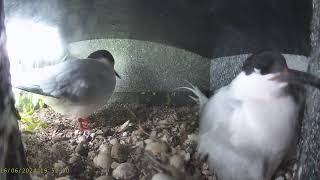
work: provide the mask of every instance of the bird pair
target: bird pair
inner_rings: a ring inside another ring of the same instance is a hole
[[[247,58],[242,67],[242,71],[229,85],[222,88],[213,96],[208,99],[196,87],[188,88],[198,96],[200,105],[200,128],[199,153],[208,154],[210,168],[215,171],[220,180],[270,180],[275,171],[295,147],[299,136],[299,125],[303,115],[304,99],[303,85],[308,84],[320,88],[320,80],[310,74],[293,70],[288,68],[284,57],[279,53],[271,51],[264,51],[254,54]],[[32,83],[25,82],[16,86],[20,89],[46,96],[46,103],[51,106],[59,113],[78,117],[86,117],[100,106],[104,105],[113,93],[116,81],[115,76],[119,76],[114,70],[114,60],[110,52],[102,49],[89,55],[87,59],[72,60],[50,67],[44,68],[35,72],[37,74],[41,73],[39,80],[32,79]],[[80,123],[85,120],[79,118]],[[84,130],[88,127],[80,127]]]

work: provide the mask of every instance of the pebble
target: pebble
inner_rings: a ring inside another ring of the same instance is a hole
[[[81,159],[78,155],[72,154],[70,159],[68,161],[69,164],[76,164],[81,161]]]
[[[101,176],[95,179],[96,180],[112,180],[114,179],[110,176]]]
[[[158,173],[154,175],[151,180],[174,180],[174,178],[166,174],[162,173]]]
[[[154,142],[152,139],[148,139],[144,140],[144,143],[147,144]]]
[[[171,155],[169,162],[170,162],[170,166],[171,165],[177,169],[184,169],[184,158],[183,160],[182,156],[178,155],[173,155],[172,157]]]
[[[88,140],[87,139],[85,135],[83,135],[79,137],[78,136],[77,143],[81,144],[79,143],[84,143]]]
[[[123,132],[122,135],[122,137],[124,137],[128,136],[128,132]]]
[[[95,157],[96,153],[95,151],[89,151],[88,156],[86,156],[90,159],[93,159]]]
[[[111,146],[107,144],[102,144],[101,146],[100,144],[99,151],[102,152],[111,153]]]
[[[161,139],[163,142],[167,142],[168,144],[168,139],[169,139],[168,135],[163,135]]]
[[[57,126],[56,132],[60,132],[64,130],[65,129],[65,125],[61,123]]]
[[[275,179],[276,180],[284,180],[286,179],[282,176],[280,176]]]
[[[190,141],[188,142],[195,143],[198,141],[198,135],[194,134],[191,134],[187,135],[187,137],[189,139],[186,139]]]
[[[112,169],[116,169],[119,165],[119,163],[118,163],[114,161],[113,163],[112,161],[111,167]]]
[[[96,133],[98,135],[103,135],[103,131],[101,130],[97,130]]]
[[[92,139],[96,136],[96,133],[91,133],[90,136]]]
[[[166,143],[160,142],[154,142],[147,144],[145,148],[146,151],[150,151],[150,152],[154,154],[152,155],[158,155],[160,154],[168,151],[168,147]]]
[[[87,144],[85,143],[81,143],[79,144],[78,144],[75,150],[76,152],[77,153],[82,156],[87,156],[89,151],[89,148]]]
[[[292,177],[291,173],[287,172],[285,175],[286,179],[289,180],[287,179],[292,179]]]
[[[120,164],[112,173],[112,176],[116,179],[130,179],[136,176],[136,170],[134,166],[132,165],[134,164],[128,163],[124,163]]]
[[[74,133],[76,136],[78,135],[80,131],[79,130],[75,130]]]
[[[111,149],[111,157],[114,158],[118,158],[119,156],[120,146],[121,146],[119,142],[117,140],[113,145]]]
[[[190,161],[191,157],[190,153],[185,153],[184,158],[185,161],[188,162]]]
[[[144,142],[142,141],[138,141],[136,144],[136,146],[140,148],[144,148]]]
[[[117,143],[114,144],[111,149],[111,157],[118,160],[120,162],[125,162],[127,159],[127,155],[128,155],[126,151],[125,146],[124,146],[117,142]]]
[[[117,143],[119,143],[119,141],[118,140],[114,138],[115,139],[110,140],[110,144],[113,145]]]
[[[157,131],[153,130],[152,132],[151,130],[150,137],[152,138],[156,138],[157,136]]]
[[[66,165],[63,161],[59,160],[58,161],[57,163],[54,163],[54,168],[56,173],[57,171],[59,175],[63,174],[64,173],[64,169],[66,166]]]
[[[103,169],[107,172],[109,172],[110,166],[111,168],[112,159],[110,155],[110,153],[101,152],[95,157],[94,157],[93,161],[95,166]]]

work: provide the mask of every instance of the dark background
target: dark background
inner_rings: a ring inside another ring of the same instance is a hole
[[[253,52],[262,49],[276,49],[284,53],[306,55],[310,54],[310,22],[312,11],[312,0],[306,0],[192,0],[89,0],[11,0],[5,2],[6,13],[9,18],[16,16],[30,17],[59,25],[67,42],[101,38],[112,38],[135,39],[162,43],[191,51],[206,57],[216,57]]]

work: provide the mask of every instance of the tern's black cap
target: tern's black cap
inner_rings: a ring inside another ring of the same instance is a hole
[[[107,59],[108,60],[114,64],[114,59],[112,55],[109,51],[105,50],[98,50],[94,52],[89,55],[88,58],[96,59],[103,58]]]
[[[288,68],[287,65],[286,61],[283,55],[282,56],[279,52],[268,50],[264,50],[266,51],[262,51],[253,54],[247,58],[242,67],[242,69],[247,75],[250,74],[256,69],[260,70],[263,75],[271,73],[283,72],[284,70]]]

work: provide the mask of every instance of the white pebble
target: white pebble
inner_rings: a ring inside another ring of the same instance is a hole
[[[162,173],[158,173],[154,175],[151,180],[173,180],[175,179],[170,176],[166,174]]]
[[[170,157],[170,165],[171,165],[176,168],[179,169],[184,169],[184,159],[179,155],[174,155]]]
[[[123,163],[121,164],[112,172],[112,176],[116,179],[130,179],[136,176],[136,170],[134,166],[132,165],[134,164],[128,163]]]
[[[282,176],[280,176],[275,179],[276,180],[284,180],[286,179]]]
[[[112,160],[112,159],[109,153],[100,152],[93,160],[95,166],[103,169],[108,172],[111,166]]]
[[[146,151],[149,151],[153,153],[153,155],[158,155],[160,154],[168,151],[168,147],[167,144],[160,142],[153,142],[148,144],[147,144],[145,148]]]

